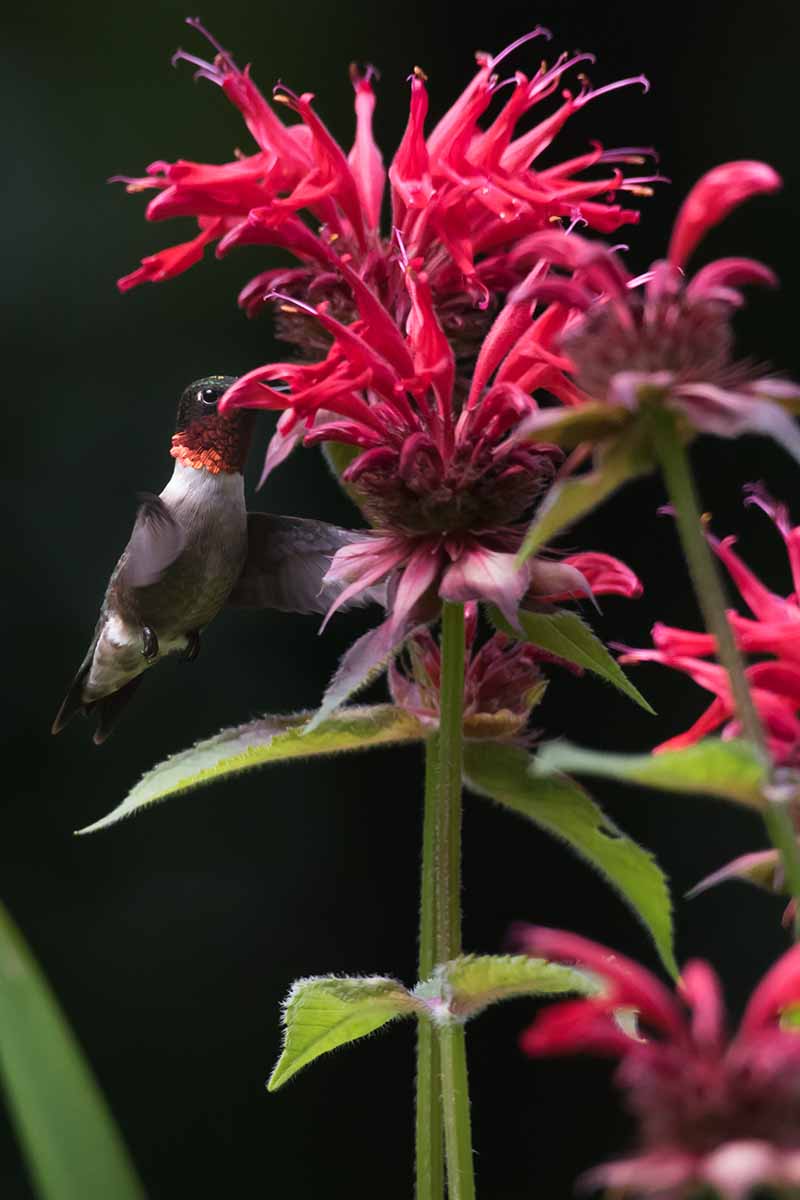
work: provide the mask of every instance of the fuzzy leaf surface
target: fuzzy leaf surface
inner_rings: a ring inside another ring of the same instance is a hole
[[[524,561],[604,501],[628,481],[652,469],[652,458],[645,448],[642,433],[634,426],[624,432],[596,456],[596,463],[588,473],[555,483],[540,506],[528,531],[519,553],[519,562]]]
[[[577,613],[563,609],[550,613],[542,613],[520,610],[518,616],[526,641],[595,674],[610,683],[648,712],[655,716],[654,710],[627,676],[603,643]],[[519,639],[521,634],[511,626],[494,606],[490,611],[491,621],[505,633]]]
[[[531,757],[521,748],[509,745],[466,743],[465,748],[465,778],[468,786],[529,819],[570,846],[601,873],[631,907],[649,932],[668,971],[676,978],[678,973],[673,950],[672,905],[666,878],[652,855],[621,832],[577,783],[562,776],[536,777],[531,773]]]
[[[759,809],[765,805],[763,790],[766,783],[766,774],[763,762],[750,743],[742,739],[723,740],[716,738],[708,738],[691,746],[657,754],[635,755],[617,754],[584,749],[562,740],[546,744],[538,752],[533,770],[538,775],[565,772],[598,776],[673,792],[711,795]]]
[[[269,1091],[275,1091],[303,1067],[333,1049],[366,1036],[397,1017],[411,1015],[420,1009],[420,1005],[400,982],[387,977],[341,978],[327,976],[302,979],[294,984],[284,1005],[283,1020],[285,1034],[283,1050],[267,1085]]]
[[[49,986],[21,936],[4,909],[0,905],[0,1073],[11,1114],[38,1196],[43,1200],[143,1200],[145,1195],[112,1117],[78,1043],[66,1021]]]
[[[504,1000],[527,995],[547,996],[566,993],[593,994],[598,990],[597,984],[584,972],[539,958],[517,955],[496,956],[471,954],[461,956],[438,968],[432,980],[419,986],[414,993],[422,998],[431,993],[441,995],[455,1019],[464,1020],[480,1012],[490,1005]]]
[[[271,716],[223,731],[183,752],[170,757],[147,773],[118,807],[105,817],[78,832],[89,833],[105,827],[160,800],[270,763],[333,754],[422,739],[425,735],[421,725],[403,710],[387,704],[344,708],[309,732],[305,731],[312,713],[302,713],[290,716]]]

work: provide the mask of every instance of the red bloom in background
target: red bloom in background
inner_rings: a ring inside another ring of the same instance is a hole
[[[779,175],[764,162],[740,161],[717,166],[702,177],[691,190],[677,216],[666,259],[653,264],[645,274],[632,278],[615,250],[557,230],[536,233],[526,240],[527,252],[545,259],[551,266],[568,270],[568,275],[546,274],[527,286],[527,296],[560,304],[569,314],[554,347],[562,356],[582,397],[632,412],[656,399],[684,416],[692,430],[733,438],[747,432],[769,435],[800,459],[800,432],[782,404],[798,400],[800,388],[734,356],[732,316],[744,302],[741,288],[748,284],[777,285],[776,276],[766,265],[743,257],[722,258],[701,268],[691,279],[685,276],[685,265],[705,233],[748,197],[776,191],[782,184]],[[544,436],[558,413],[532,414],[520,429],[521,436]]]
[[[767,734],[771,754],[779,767],[800,765],[800,594],[800,528],[792,526],[786,506],[774,502],[759,484],[747,487],[746,503],[758,506],[774,521],[786,544],[793,589],[786,598],[771,591],[758,579],[734,550],[735,537],[721,539],[708,538],[753,616],[730,611],[728,616],[738,644],[743,653],[770,656],[747,667],[753,697]],[[720,727],[724,738],[740,734],[726,672],[715,662],[707,661],[716,653],[713,635],[675,628],[659,623],[652,630],[654,650],[625,649],[621,663],[653,661],[684,672],[715,697],[710,706],[688,730],[657,747],[656,752],[679,748],[694,743]]]
[[[735,1037],[728,1037],[718,978],[705,961],[690,961],[682,975],[679,996],[672,995],[648,970],[602,946],[568,932],[521,926],[516,939],[525,953],[586,968],[602,985],[601,993],[588,999],[555,1004],[542,1012],[522,1038],[522,1050],[533,1056],[589,1052],[620,1058],[616,1080],[638,1125],[639,1149],[634,1156],[596,1168],[586,1178],[587,1184],[637,1196],[655,1196],[670,1200],[693,1196],[705,1187],[728,1200],[743,1200],[759,1188],[792,1189],[800,1183],[800,1035],[780,1022],[782,1013],[800,1003],[800,947],[794,946],[768,971],[752,995]],[[632,1036],[624,1031],[616,1013],[635,1009],[643,1035]]]

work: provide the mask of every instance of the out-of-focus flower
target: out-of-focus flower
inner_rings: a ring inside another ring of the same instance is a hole
[[[767,266],[748,258],[724,258],[703,266],[691,279],[685,276],[686,263],[704,234],[749,196],[776,191],[782,183],[777,173],[763,162],[739,161],[716,167],[703,176],[689,193],[676,219],[666,259],[653,264],[645,274],[632,279],[617,252],[571,233],[554,230],[535,233],[516,248],[515,254],[533,255],[569,272],[569,276],[546,274],[525,287],[527,296],[560,303],[570,314],[556,344],[584,400],[597,402],[596,420],[601,424],[604,415],[615,433],[620,431],[619,412],[635,415],[641,408],[661,403],[680,415],[688,430],[732,437],[748,432],[769,435],[800,459],[800,432],[782,403],[797,403],[800,388],[749,362],[735,359],[731,317],[743,303],[742,286],[755,283],[776,286],[777,278]],[[521,425],[518,436],[546,436],[549,427],[560,419],[558,411],[533,414]]]
[[[754,699],[767,735],[770,751],[778,767],[800,767],[800,540],[800,527],[793,527],[786,506],[775,502],[759,484],[746,487],[746,502],[762,509],[774,522],[785,541],[794,590],[785,598],[769,590],[753,573],[734,550],[736,539],[732,536],[719,540],[709,535],[709,540],[753,616],[731,611],[727,613],[739,648],[746,654],[769,655],[768,659],[750,664],[746,670]],[[715,697],[710,706],[688,730],[657,747],[656,752],[685,747],[721,727],[723,738],[740,734],[726,671],[716,663],[707,661],[716,653],[714,636],[656,623],[652,631],[654,650],[625,649],[621,663],[656,662],[684,672]]]
[[[497,55],[477,54],[478,72],[426,137],[428,98],[425,74],[417,67],[412,74],[409,124],[387,172],[372,133],[374,68],[350,71],[355,94],[356,134],[349,153],[338,145],[316,112],[310,92],[297,95],[281,83],[274,88],[271,106],[252,80],[194,18],[189,21],[217,51],[212,63],[180,50],[174,58],[195,64],[198,76],[217,84],[242,114],[257,149],[221,165],[184,161],[152,163],[143,178],[122,178],[130,191],[157,190],[146,214],[152,221],[174,216],[194,216],[201,231],[193,241],[152,255],[118,284],[124,291],[142,282],[169,279],[200,260],[206,245],[216,243],[218,257],[241,245],[281,246],[300,260],[301,267],[271,269],[251,280],[240,294],[240,304],[251,314],[273,300],[278,310],[278,334],[314,358],[330,344],[324,327],[273,295],[277,291],[315,305],[326,300],[333,314],[347,325],[359,315],[359,291],[367,287],[401,324],[411,309],[397,261],[396,243],[403,243],[409,259],[423,262],[443,329],[460,353],[476,353],[498,302],[528,271],[508,256],[518,239],[559,219],[580,220],[605,234],[638,219],[638,214],[613,202],[614,193],[645,191],[650,177],[625,179],[620,166],[642,163],[649,150],[605,150],[597,143],[584,155],[540,169],[534,166],[564,125],[594,98],[629,83],[648,84],[642,76],[593,89],[583,74],[574,93],[561,87],[566,71],[595,62],[592,54],[561,55],[529,77],[519,71],[504,79],[500,73],[508,57],[526,42],[551,35],[539,26]],[[556,94],[557,107],[523,133],[516,129],[525,116]],[[380,226],[388,176],[393,238],[384,237]],[[296,113],[300,122],[285,126],[273,104]],[[480,123],[496,96],[502,103],[484,125]]]
[[[638,1125],[639,1149],[635,1155],[594,1169],[585,1180],[592,1187],[606,1187],[623,1194],[680,1200],[706,1188],[729,1200],[744,1200],[758,1188],[792,1189],[800,1185],[800,1037],[791,1022],[780,1018],[800,1004],[800,947],[794,946],[768,971],[752,995],[735,1037],[727,1036],[722,996],[716,975],[705,961],[691,961],[683,971],[679,996],[675,996],[644,968],[596,943],[567,932],[521,926],[515,939],[526,953],[588,969],[604,987],[598,996],[554,1005],[544,1011],[522,1037],[522,1047],[530,1056],[590,1052],[620,1058],[616,1080]],[[628,1034],[619,1018],[620,1009],[637,1012],[639,1033]]]

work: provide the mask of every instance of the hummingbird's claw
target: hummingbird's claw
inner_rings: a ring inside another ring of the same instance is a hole
[[[190,662],[195,660],[200,652],[201,644],[200,632],[197,630],[193,630],[186,633],[187,645],[183,655],[183,661]]]
[[[147,662],[151,663],[157,659],[159,655],[159,645],[158,638],[154,630],[148,626],[143,626],[142,630],[143,646],[143,655]]]

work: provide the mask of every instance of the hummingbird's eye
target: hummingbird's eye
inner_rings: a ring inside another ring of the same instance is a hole
[[[219,389],[211,388],[203,388],[198,393],[198,399],[206,406],[210,408],[215,408],[221,393]]]

